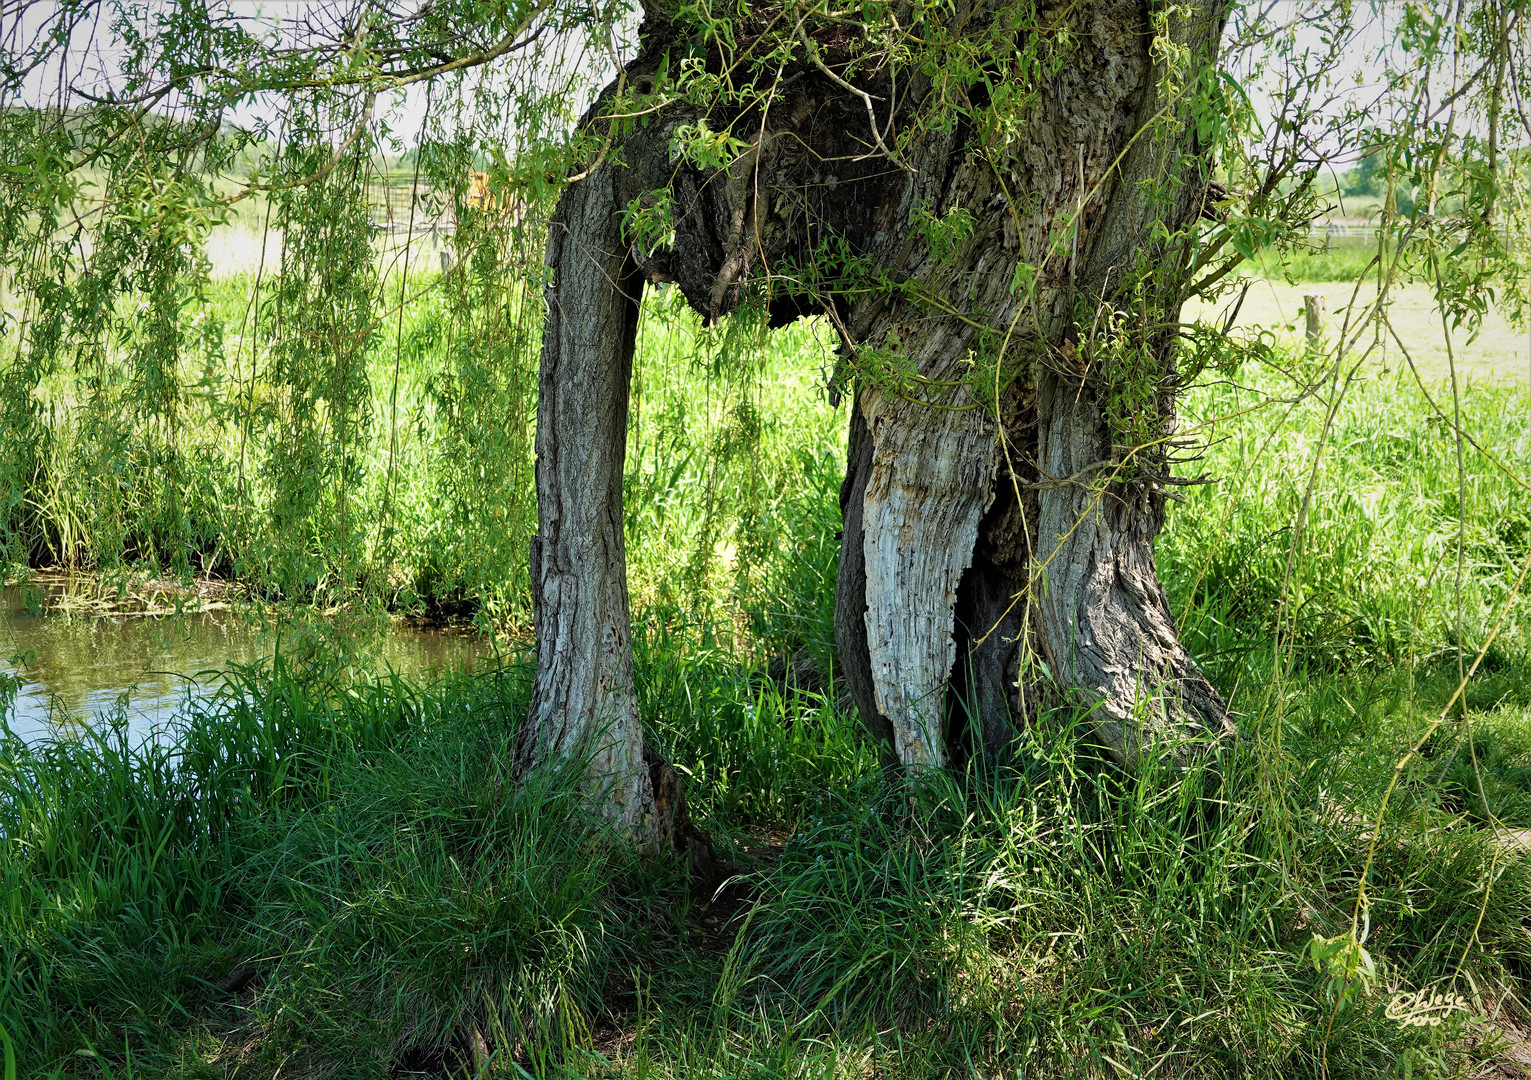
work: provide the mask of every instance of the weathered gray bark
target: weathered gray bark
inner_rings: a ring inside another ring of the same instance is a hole
[[[1088,391],[1048,371],[1038,382],[1038,414],[1046,419],[1039,431],[1039,464],[1048,481],[1040,491],[1037,533],[1041,541],[1039,565],[1046,568],[1045,582],[1034,590],[1037,638],[1055,680],[1079,703],[1094,707],[1091,718],[1096,738],[1120,760],[1133,763],[1155,749],[1181,758],[1199,736],[1227,731],[1226,707],[1182,646],[1155,566],[1153,542],[1163,523],[1163,498],[1148,484],[1111,484],[1100,476],[1101,453],[1110,446],[1101,408]]]
[[[546,758],[588,758],[588,798],[615,827],[649,849],[677,851],[703,880],[717,876],[711,843],[691,824],[679,778],[664,756],[645,744],[635,694],[623,527],[622,489],[632,362],[643,278],[621,234],[618,212],[623,197],[615,170],[602,167],[564,193],[550,226],[547,260],[551,271],[540,369],[536,475],[540,527],[529,552],[538,664],[529,716],[520,733],[516,763],[523,772]]]
[[[1163,446],[1137,449],[1128,463],[1106,421],[1107,373],[1092,369],[1091,341],[1076,315],[1081,297],[1110,312],[1118,286],[1148,259],[1161,260],[1170,279],[1178,252],[1151,249],[1150,215],[1174,230],[1198,214],[1206,181],[1191,124],[1167,138],[1139,138],[1162,108],[1146,11],[1131,2],[1093,5],[1077,59],[1052,81],[1031,125],[1016,138],[1005,187],[1030,194],[1025,215],[997,194],[997,177],[971,159],[952,162],[951,147],[932,139],[915,155],[909,202],[935,211],[978,210],[973,238],[949,260],[933,259],[915,234],[883,246],[878,262],[901,281],[918,283],[923,305],[869,297],[848,316],[850,334],[860,349],[896,345],[925,382],[920,405],[869,388],[854,402],[872,435],[871,471],[863,484],[860,539],[847,527],[841,558],[862,563],[866,594],[864,628],[848,617],[854,602],[837,604],[841,652],[854,654],[864,632],[870,661],[870,694],[850,680],[859,707],[890,729],[899,760],[910,766],[942,764],[960,743],[997,753],[1038,706],[1063,702],[1091,708],[1097,738],[1120,760],[1131,763],[1154,745],[1180,758],[1198,733],[1228,731],[1226,707],[1181,645],[1154,565],[1153,540],[1164,523]],[[962,380],[978,312],[993,335],[1003,335],[1032,358],[996,405],[981,407]],[[1176,27],[1178,43],[1209,56],[1221,32],[1221,6],[1211,2]],[[1165,332],[1156,343],[1165,391],[1158,405],[1161,434],[1172,433],[1174,372],[1171,336]],[[1042,269],[1028,305],[1009,288],[1014,267],[1022,261]],[[1168,283],[1150,301],[1156,323],[1174,323],[1180,298]],[[1151,207],[1146,185],[1173,176],[1172,197]],[[1051,243],[1062,223],[1073,230],[1067,257]],[[964,312],[968,318],[930,318],[931,309]]]
[[[851,408],[849,425],[846,475],[840,495],[843,526],[841,551],[837,574],[835,625],[837,633],[837,653],[843,679],[859,709],[862,720],[877,742],[885,748],[885,764],[898,765],[892,726],[877,707],[866,631],[867,595],[863,527],[863,510],[867,483],[871,473],[873,457],[872,437],[859,408]],[[854,632],[847,633],[841,628],[853,628]]]
[[[872,434],[873,454],[862,502],[862,538],[867,608],[864,618],[876,711],[889,720],[898,759],[907,766],[941,766],[947,761],[941,725],[946,683],[957,654],[951,630],[958,586],[971,561],[980,518],[992,496],[993,432],[988,418],[981,410],[933,410],[927,405],[888,399],[879,389],[869,388],[856,403]]]
[[[631,363],[642,283],[620,234],[613,171],[603,169],[567,190],[551,223],[547,259],[552,270],[540,368],[536,460],[539,531],[532,541],[530,563],[537,648],[537,670],[529,722],[522,728],[521,765],[531,767],[545,756],[589,755],[594,797],[616,827],[643,835],[652,832],[653,790],[643,759],[643,737],[634,691],[621,498]]]
[[[1164,521],[1164,440],[1127,451],[1106,419],[1112,375],[1090,328],[1130,301],[1146,305],[1154,325],[1172,325],[1179,311],[1175,269],[1185,252],[1152,245],[1150,215],[1173,231],[1200,212],[1208,166],[1190,123],[1142,136],[1174,108],[1159,98],[1149,13],[1134,0],[1106,0],[1085,11],[1065,5],[1039,12],[1039,21],[1077,20],[1077,56],[1046,82],[1029,122],[988,158],[970,152],[982,136],[965,122],[925,129],[895,164],[868,149],[864,104],[803,58],[753,112],[708,116],[711,128],[747,134],[748,148],[728,169],[707,174],[673,159],[669,136],[698,113],[676,105],[624,140],[621,170],[604,165],[563,196],[548,254],[557,275],[549,299],[537,441],[541,530],[534,552],[539,671],[525,759],[590,747],[608,814],[623,827],[650,833],[655,781],[645,772],[633,695],[619,501],[628,373],[639,279],[672,280],[706,318],[726,317],[753,282],[773,282],[772,322],[828,310],[843,338],[838,385],[850,388],[851,421],[835,626],[845,679],[868,726],[903,766],[936,767],[973,752],[999,753],[1039,707],[1064,702],[1091,707],[1099,739],[1125,763],[1155,746],[1182,756],[1190,736],[1226,728],[1226,708],[1181,646],[1153,565],[1153,541]],[[802,271],[823,235],[835,235],[896,289],[804,286]],[[615,213],[663,186],[675,201],[675,242],[665,251],[635,251],[624,244]],[[1172,27],[1176,43],[1205,57],[1215,50],[1223,19],[1222,0],[1205,0]],[[1148,341],[1163,392],[1152,414],[1164,439],[1173,431],[1176,380],[1171,332]],[[870,91],[914,116],[933,84],[916,70],[874,76]],[[973,228],[957,250],[937,256],[913,221],[962,209]],[[661,24],[626,75],[641,93],[675,40]],[[866,357],[894,354],[914,376],[895,385],[866,378]],[[989,384],[972,381],[974,350],[1000,362]],[[1020,264],[1036,268],[1031,290],[1014,287]],[[1146,183],[1166,182],[1167,196],[1150,206]],[[971,27],[988,16],[984,3],[963,15]]]

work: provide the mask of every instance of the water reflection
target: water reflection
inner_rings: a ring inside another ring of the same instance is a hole
[[[125,694],[130,733],[139,738],[166,724],[189,702],[208,699],[217,683],[215,673],[228,663],[249,664],[273,653],[275,633],[228,609],[189,614],[150,615],[134,614],[95,615],[63,613],[59,602],[72,588],[67,581],[55,580],[0,590],[0,707],[12,731],[29,740],[94,719],[116,707]],[[415,677],[454,666],[463,666],[490,652],[490,643],[475,635],[393,624],[360,657],[372,671],[392,670]]]

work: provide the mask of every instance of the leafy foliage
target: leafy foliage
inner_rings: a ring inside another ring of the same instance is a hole
[[[1523,396],[1370,380],[1367,364],[1391,340],[1390,292],[1405,278],[1428,282],[1453,340],[1471,336],[1491,304],[1526,318],[1527,162],[1511,105],[1531,93],[1522,12],[1511,4],[1406,5],[1394,15],[1336,2],[1284,26],[1236,9],[1218,63],[1187,47],[1175,7],[1153,8],[1156,111],[1134,137],[1171,152],[1140,193],[1159,223],[1111,299],[1075,305],[1079,352],[1106,386],[1119,464],[1168,439],[1176,408],[1222,485],[1189,494],[1162,545],[1184,635],[1242,716],[1247,741],[1213,767],[1123,776],[1093,754],[1078,712],[1048,712],[1007,772],[892,779],[840,701],[831,638],[839,419],[816,404],[829,326],[764,329],[773,287],[935,301],[828,235],[724,327],[702,327],[671,298],[648,305],[635,379],[625,486],[644,724],[689,776],[702,821],[746,873],[719,898],[690,897],[675,866],[640,864],[579,807],[571,773],[517,783],[506,771],[528,677],[518,664],[428,687],[331,680],[284,666],[234,672],[214,706],[185,716],[169,739],[130,746],[119,715],[78,739],[0,743],[0,1038],[26,1073],[376,1075],[386,1069],[646,1075],[969,1072],[1448,1075],[1470,1064],[1489,1016],[1516,1007],[1530,958],[1527,860],[1505,831],[1528,823],[1527,640],[1514,572],[1529,558]],[[1007,176],[1046,85],[1078,63],[1089,11],[1014,3],[969,26],[940,4],[654,5],[677,48],[643,88],[623,81],[573,129],[626,25],[623,7],[462,1],[321,7],[305,27],[271,29],[206,4],[113,8],[63,0],[0,48],[0,542],[9,565],[236,577],[262,599],[470,609],[502,628],[524,625],[535,355],[547,210],[567,176],[620,156],[620,139],[678,102],[707,114],[669,139],[676,163],[724,175],[752,152],[746,117],[792,63],[860,81],[918,71],[932,105],[894,130],[872,114],[866,152],[892,171],[920,137],[963,129],[995,176]],[[1253,263],[1358,281],[1357,317],[1316,344],[1238,338],[1230,320],[1179,326],[1180,299],[1232,297]],[[1325,169],[1350,155],[1375,206],[1375,247],[1360,258],[1322,253],[1310,227],[1328,211]],[[38,79],[100,16],[122,59],[108,94],[39,97]],[[966,389],[983,408],[1045,356],[978,334]],[[1084,213],[1050,224],[1009,278],[1011,295],[1032,303],[1048,262],[1069,259]],[[932,382],[893,347],[854,356],[851,376],[918,401]],[[922,207],[911,218],[934,257],[952,265],[975,238],[972,214]],[[674,209],[657,195],[628,207],[628,236],[645,251],[672,241]],[[255,234],[260,257],[241,274],[214,273],[208,244],[238,228]],[[1400,1023],[1389,1005],[1449,991],[1463,1002],[1441,1026]],[[1345,77],[1379,18],[1395,48],[1367,90]],[[430,88],[419,133],[399,133],[387,106],[410,87]],[[1186,176],[1209,186],[1201,215],[1175,224]],[[402,189],[403,213],[380,221],[368,188]],[[1007,189],[997,197],[1019,218],[1038,195]]]

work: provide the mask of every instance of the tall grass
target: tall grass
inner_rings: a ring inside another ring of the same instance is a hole
[[[400,1069],[444,1075],[680,1076],[868,1069],[895,1076],[966,1074],[1289,1076],[1329,1076],[1450,1075],[1484,1055],[1486,1029],[1454,1012],[1441,1027],[1400,1025],[1386,1004],[1416,987],[1455,990],[1479,1017],[1512,1009],[1531,956],[1531,863],[1462,819],[1426,768],[1384,822],[1371,872],[1368,945],[1381,971],[1338,1013],[1329,976],[1304,959],[1307,943],[1346,931],[1370,826],[1355,810],[1379,790],[1378,748],[1404,736],[1389,698],[1361,679],[1330,675],[1294,696],[1285,761],[1270,761],[1254,743],[1190,770],[1123,775],[1090,751],[1086,717],[1060,711],[1029,733],[1016,767],[996,773],[886,777],[852,719],[811,700],[793,701],[703,660],[682,684],[650,650],[639,655],[645,719],[658,732],[688,733],[665,748],[697,776],[702,821],[742,870],[717,901],[690,895],[678,866],[636,860],[580,810],[567,775],[513,782],[505,768],[525,702],[526,671],[512,666],[416,688],[393,680],[326,692],[285,669],[236,673],[218,707],[184,718],[180,742],[122,747],[120,731],[37,747],[5,746],[5,983],[0,1020],[19,1040],[23,1074],[379,1076]],[[1275,770],[1299,815],[1271,815],[1255,774]]]
[[[1284,375],[1256,370],[1198,392],[1187,420],[1214,442],[1206,467],[1217,483],[1192,490],[1161,542],[1166,578],[1198,655],[1212,659],[1270,639],[1283,617],[1291,624],[1288,641],[1308,666],[1435,662],[1461,646],[1471,655],[1481,644],[1531,548],[1531,499],[1515,478],[1531,475],[1531,428],[1525,423],[1525,391],[1476,383],[1464,398],[1463,426],[1500,464],[1466,446],[1464,489],[1458,489],[1454,441],[1406,368],[1389,375],[1370,370],[1347,389],[1327,438],[1323,426],[1333,390],[1294,407],[1277,401],[1232,425],[1213,421],[1291,394]],[[1503,666],[1524,643],[1524,610],[1511,611],[1512,631],[1495,646],[1488,670]],[[1457,548],[1463,546],[1461,642],[1456,641]],[[1305,496],[1312,504],[1299,536],[1293,534]]]
[[[1504,472],[1469,448],[1462,499],[1452,443],[1413,384],[1375,376],[1298,401],[1275,369],[1193,391],[1183,419],[1206,440],[1209,484],[1174,509],[1158,555],[1186,640],[1231,702],[1245,736],[1212,761],[1124,775],[1092,749],[1088,715],[1060,709],[1022,733],[1014,762],[961,775],[885,775],[855,718],[838,708],[831,637],[840,418],[815,400],[812,327],[762,347],[750,379],[702,385],[712,339],[656,317],[645,328],[627,470],[638,694],[646,732],[687,775],[698,818],[739,872],[718,894],[695,894],[674,862],[637,858],[582,810],[569,773],[518,780],[506,771],[531,672],[514,658],[427,684],[338,677],[338,664],[272,662],[229,672],[220,695],[181,714],[168,737],[130,745],[121,715],[54,742],[0,741],[0,1015],[24,1076],[1037,1076],[1462,1076],[1485,1067],[1519,1019],[1531,960],[1531,860],[1515,833],[1531,827],[1531,658],[1524,603],[1508,605],[1505,624],[1460,707],[1409,760],[1508,601],[1511,573],[1531,552],[1528,502]],[[393,475],[392,582],[441,581],[436,597],[480,595],[463,569],[503,526],[442,512],[443,489],[469,513],[492,505],[493,478],[432,458],[440,401],[402,365]],[[1525,393],[1476,386],[1464,398],[1464,426],[1512,472],[1531,472]],[[460,548],[405,527],[414,515],[471,537]],[[1448,1005],[1414,1024],[1399,1012],[1421,990]],[[1352,928],[1374,966],[1345,961]]]
[[[169,1054],[190,1020],[224,1022],[226,977],[260,979],[259,1026],[283,1041],[283,1060],[311,1053],[369,1076],[405,1051],[435,1053],[473,1017],[482,1025],[551,1024],[561,1009],[599,1000],[599,968],[633,942],[600,921],[617,911],[597,899],[632,859],[571,808],[571,777],[552,773],[518,786],[505,775],[516,716],[525,710],[524,678],[517,668],[455,678],[425,693],[396,678],[342,688],[317,685],[276,661],[275,669],[234,671],[216,701],[183,717],[171,738],[129,743],[121,719],[75,738],[30,745],[8,738],[0,799],[0,834],[6,838],[5,981],[0,987],[0,1015],[33,1068],[83,1051],[125,1057],[133,1047],[142,1069],[169,1068],[142,1046]],[[478,985],[459,985],[463,964],[482,975]]]

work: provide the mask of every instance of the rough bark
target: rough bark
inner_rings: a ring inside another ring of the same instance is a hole
[[[601,168],[565,192],[550,225],[547,260],[552,271],[540,366],[536,474],[540,526],[529,551],[538,664],[529,716],[520,733],[516,762],[523,772],[548,758],[587,757],[588,796],[604,818],[646,847],[676,850],[704,880],[717,877],[709,840],[690,822],[679,777],[661,753],[645,744],[635,694],[623,527],[622,489],[632,362],[643,279],[620,230],[621,190],[615,169]]]
[[[952,630],[959,582],[971,563],[980,518],[992,497],[993,434],[988,417],[978,410],[934,410],[923,404],[888,400],[879,389],[868,388],[856,404],[871,433],[874,453],[861,504],[866,607],[864,622],[876,714],[887,717],[897,758],[906,766],[941,766],[947,761],[943,737],[943,697],[957,652]]]
[[[1108,419],[1115,377],[1091,329],[1135,301],[1153,326],[1174,324],[1180,301],[1172,269],[1185,254],[1153,239],[1153,220],[1171,234],[1200,210],[1209,170],[1191,123],[1145,132],[1172,108],[1160,98],[1150,13],[1135,0],[1106,0],[1087,9],[1042,3],[1038,25],[1074,20],[1073,57],[1040,85],[1040,99],[996,154],[972,152],[987,137],[970,118],[919,128],[895,160],[873,151],[865,106],[820,61],[854,74],[835,24],[809,25],[816,56],[798,57],[748,107],[669,105],[621,142],[622,169],[604,165],[564,195],[548,251],[556,277],[550,296],[538,437],[541,532],[532,554],[540,667],[527,757],[591,746],[612,820],[644,832],[658,781],[644,772],[633,694],[619,499],[632,329],[640,278],[671,280],[707,319],[724,318],[755,289],[769,302],[772,324],[823,310],[843,341],[835,386],[850,390],[850,436],[835,624],[842,670],[861,714],[892,760],[918,768],[1004,751],[1016,727],[1050,703],[1090,706],[1100,740],[1124,763],[1159,745],[1181,755],[1189,737],[1226,727],[1226,708],[1180,644],[1154,566],[1153,541],[1164,521],[1164,480],[1177,384],[1171,331],[1145,341],[1159,393],[1152,446],[1127,448]],[[663,186],[674,201],[674,242],[661,251],[625,245],[615,211]],[[675,159],[672,134],[700,118],[745,137],[747,148],[729,167],[709,172]],[[890,107],[886,131],[911,123],[936,92],[928,74],[881,66],[861,86]],[[1221,0],[1203,0],[1170,27],[1174,44],[1205,56],[1214,51],[1224,18]],[[656,18],[627,77],[642,92],[671,49],[697,46]],[[963,211],[972,226],[955,250],[935,252],[916,220]],[[863,267],[853,282],[820,275],[823,237],[834,236]],[[973,381],[975,352],[996,361],[991,384]],[[994,14],[983,0],[959,16],[970,30]],[[1035,268],[1032,288],[1015,287],[1021,264]],[[737,27],[740,43],[766,30]],[[780,11],[761,7],[762,28]],[[888,356],[905,376],[887,376]]]
[[[1101,408],[1088,387],[1076,386],[1049,371],[1040,380],[1038,394],[1040,470],[1051,479],[1040,489],[1038,527],[1045,549],[1046,583],[1034,593],[1038,638],[1055,679],[1079,701],[1091,707],[1095,737],[1120,760],[1133,763],[1154,747],[1182,757],[1197,736],[1224,731],[1227,713],[1219,696],[1197,669],[1180,642],[1155,566],[1153,540],[1163,525],[1163,498],[1148,484],[1099,483],[1101,454],[1110,444]]]
[[[653,798],[634,691],[621,498],[631,363],[642,284],[619,233],[614,173],[604,168],[566,191],[551,222],[547,261],[552,270],[540,368],[536,460],[539,530],[531,545],[530,562],[538,665],[530,713],[517,757],[526,768],[546,756],[589,755],[594,797],[616,827],[635,833],[649,829]]]
[[[866,628],[868,611],[863,529],[863,511],[866,489],[873,466],[873,441],[859,407],[850,409],[846,476],[839,494],[843,524],[841,553],[837,573],[835,628],[840,671],[864,722],[876,741],[885,748],[884,764],[898,765],[892,725],[877,707]]]
[[[1093,5],[1077,58],[1049,86],[1031,124],[1017,136],[1006,188],[1031,194],[1024,216],[998,196],[996,178],[937,139],[919,148],[911,202],[937,209],[978,208],[973,237],[953,258],[934,259],[916,234],[883,247],[878,263],[920,286],[921,304],[866,298],[848,316],[850,335],[859,349],[896,346],[924,379],[923,406],[869,388],[856,402],[873,435],[873,469],[860,508],[872,693],[856,692],[859,709],[886,717],[903,764],[932,765],[979,749],[996,754],[1038,707],[1063,702],[1091,708],[1098,739],[1120,760],[1133,763],[1150,744],[1182,757],[1195,735],[1228,729],[1226,707],[1181,646],[1154,565],[1152,544],[1164,521],[1164,446],[1136,450],[1124,469],[1124,452],[1107,422],[1109,373],[1091,369],[1091,348],[1077,312],[1084,297],[1095,320],[1113,310],[1121,283],[1151,259],[1172,265],[1176,252],[1153,248],[1149,227],[1154,214],[1172,231],[1196,215],[1205,183],[1192,125],[1167,138],[1140,138],[1161,108],[1146,11],[1131,2]],[[979,313],[991,335],[1003,334],[1033,359],[993,405],[975,409],[974,387],[960,385]],[[1162,436],[1173,433],[1175,372],[1172,341],[1166,332],[1153,345],[1164,391],[1156,405]],[[1220,7],[1210,4],[1177,27],[1178,44],[1210,53],[1221,31]],[[1010,275],[1021,260],[1041,269],[1028,310],[1019,311]],[[1173,324],[1180,298],[1169,284],[1154,297],[1153,320]],[[1151,206],[1145,183],[1179,174],[1179,195]],[[1068,256],[1049,243],[1061,223],[1075,222]],[[859,628],[842,620],[836,639],[852,647]],[[846,529],[842,558],[855,560],[853,530]],[[930,318],[931,309],[963,312],[968,318]]]

